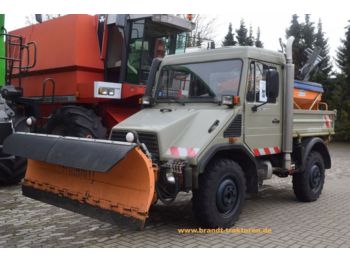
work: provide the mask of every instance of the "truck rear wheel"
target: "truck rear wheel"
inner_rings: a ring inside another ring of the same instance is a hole
[[[230,227],[238,220],[245,198],[246,184],[244,174],[241,168],[237,163],[230,159],[220,159],[213,162],[209,165],[204,173],[199,176],[199,186],[197,190],[194,190],[192,202],[194,214],[201,226],[205,227],[214,228],[221,227],[225,228]]]
[[[80,137],[93,138],[106,139],[106,128],[102,126],[101,118],[97,116],[93,110],[85,108],[81,106],[65,106],[56,110],[48,122],[46,127],[46,131],[48,134],[52,134],[64,136],[69,136]]]
[[[293,175],[293,188],[296,198],[300,201],[305,202],[309,202],[317,200],[322,192],[323,187],[325,178],[325,167],[323,158],[319,152],[312,151],[307,158],[304,171]]]

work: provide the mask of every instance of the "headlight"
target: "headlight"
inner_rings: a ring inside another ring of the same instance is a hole
[[[106,88],[99,88],[98,93],[101,95],[108,95],[108,89]]]
[[[134,142],[135,138],[135,136],[132,132],[128,132],[126,135],[126,141],[130,143]]]
[[[110,96],[114,96],[114,92],[115,93],[113,88],[110,88],[108,92],[109,97]]]

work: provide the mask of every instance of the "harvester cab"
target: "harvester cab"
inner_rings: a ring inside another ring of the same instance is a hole
[[[100,16],[99,23],[107,23],[104,27],[103,34],[99,34],[101,46],[101,50],[106,50],[105,54],[102,55],[106,57],[106,81],[118,82],[125,82],[135,84],[146,84],[152,60],[157,57],[164,57],[164,55],[173,54],[180,52],[184,53],[186,37],[186,32],[193,30],[193,24],[175,16],[165,15],[116,15]],[[109,40],[106,46],[104,46],[103,38],[107,33]],[[123,40],[125,44],[116,44]]]

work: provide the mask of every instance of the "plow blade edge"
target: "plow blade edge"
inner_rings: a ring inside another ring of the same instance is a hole
[[[129,222],[142,227],[148,216],[148,212],[154,198],[155,186],[155,171],[152,166],[152,162],[141,150],[136,144],[122,143],[100,140],[71,138],[55,136],[16,133],[6,140],[4,145],[6,153],[28,158],[28,167],[22,187],[24,195],[45,202],[93,217],[101,218],[101,214],[109,214],[114,221],[118,214],[122,215],[121,221],[125,221],[125,217],[132,218]]]

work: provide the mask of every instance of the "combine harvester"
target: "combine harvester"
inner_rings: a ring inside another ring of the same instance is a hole
[[[145,87],[153,58],[176,53],[183,53],[185,48],[186,34],[193,29],[194,24],[189,20],[171,15],[158,14],[138,15],[111,15],[67,15],[43,22],[39,15],[39,23],[12,31],[11,34],[21,36],[17,41],[22,43],[35,42],[38,50],[36,57],[34,52],[19,59],[23,63],[28,59],[36,62],[36,66],[29,67],[24,76],[18,69],[14,68],[12,74],[12,82],[6,87],[2,89],[7,100],[12,101],[16,115],[26,117],[32,132],[81,137],[106,139],[108,130],[120,122],[141,109],[139,102],[145,91]],[[15,54],[18,50],[12,47],[11,51]]]
[[[293,109],[294,75],[294,66],[292,62],[292,37],[287,42],[285,54],[251,47],[233,47],[186,54],[173,55],[154,60],[149,72],[147,86],[143,100],[144,109],[111,128],[110,140],[102,140],[34,134],[18,133],[11,136],[5,141],[5,149],[7,153],[29,158],[28,168],[22,188],[24,195],[81,213],[94,215],[106,212],[128,218],[142,227],[147,219],[151,205],[159,199],[165,203],[171,203],[180,191],[193,192],[193,211],[200,225],[204,227],[230,227],[237,221],[247,194],[256,194],[262,181],[276,175],[280,177],[293,176],[293,189],[298,200],[306,202],[317,200],[322,192],[325,176],[325,169],[331,168],[331,159],[326,145],[334,133],[334,111],[321,110],[315,103],[295,101],[301,109]]]

